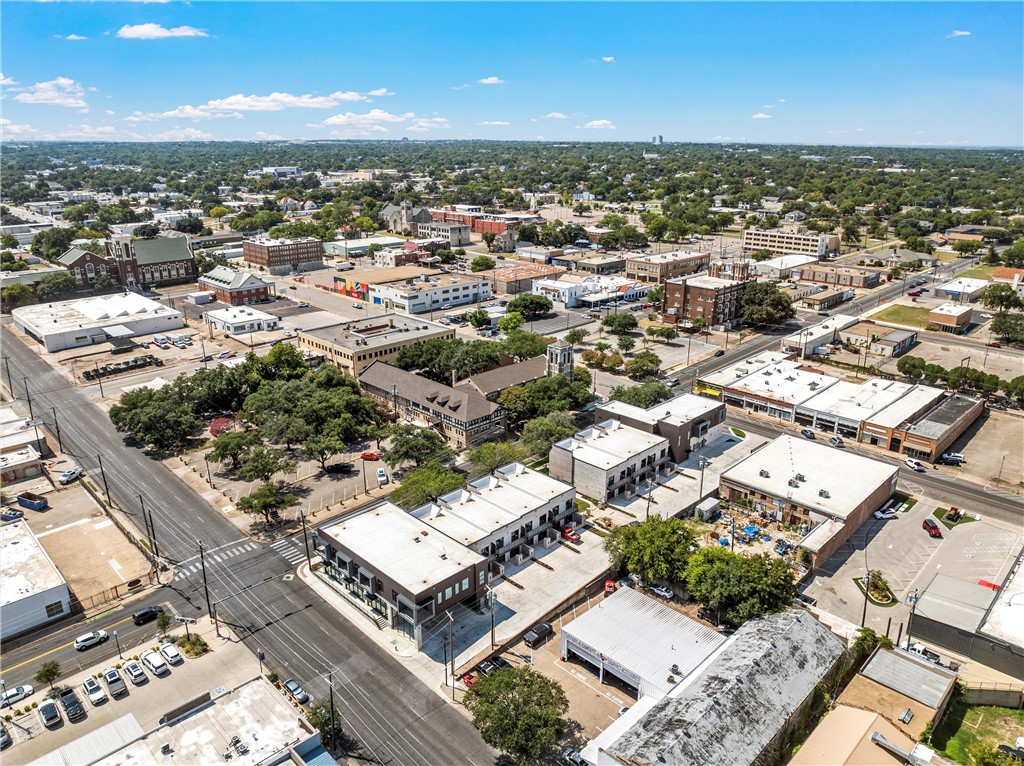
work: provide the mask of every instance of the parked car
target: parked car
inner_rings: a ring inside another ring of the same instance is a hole
[[[496,667],[496,669],[507,669],[513,667],[509,662],[499,655],[496,655],[490,659]]]
[[[98,681],[90,676],[83,680],[83,689],[86,695],[93,704],[97,705],[107,700],[107,695],[106,691]]]
[[[932,538],[942,538],[942,532],[937,522],[930,518],[926,518],[922,523],[922,527]]]
[[[146,682],[147,678],[141,664],[137,661],[130,661],[122,667],[134,685],[140,685]]]
[[[128,689],[124,681],[119,672],[116,668],[107,668],[103,673],[103,679],[107,686],[109,692],[112,697],[117,697],[127,693]]]
[[[149,650],[141,656],[142,664],[151,672],[155,675],[161,675],[169,671],[169,669],[162,656],[157,651]]]
[[[629,578],[632,582],[635,587],[642,588],[646,587],[646,584],[642,576],[636,573],[630,573]]]
[[[985,344],[988,347],[996,348],[1000,348],[1002,347],[1000,342],[990,342]]]
[[[962,463],[966,462],[965,456],[961,453],[953,452],[948,453],[942,453],[942,460],[948,462]]]
[[[896,511],[889,509],[891,510],[876,510],[873,514],[874,518],[882,520],[885,519],[891,519],[898,518],[898,514]]]
[[[925,467],[918,461],[914,459],[908,458],[903,462],[906,466],[917,472],[925,472]]]
[[[552,626],[548,623],[542,622],[533,626],[524,636],[524,641],[529,648],[533,648],[540,643],[547,637],[552,634]]]
[[[57,696],[69,721],[73,722],[82,719],[87,715],[84,707],[78,699],[73,689],[66,687],[58,692]]]
[[[74,644],[74,648],[78,651],[83,651],[94,646],[100,645],[108,640],[110,636],[104,631],[100,630],[84,634],[75,639]]]
[[[800,430],[801,435],[808,439],[814,440],[815,436],[812,430],[808,428]]]
[[[66,485],[74,481],[83,475],[83,469],[79,467],[74,467],[76,468],[69,469],[63,472],[60,476],[58,480],[61,485]]]
[[[306,704],[309,700],[309,696],[299,683],[293,679],[284,680],[283,686],[292,697],[301,704]]]
[[[375,452],[365,452],[360,455],[360,459],[366,461],[377,461],[380,459],[380,455]]]
[[[473,685],[479,681],[478,677],[472,673],[468,673],[460,679],[467,688]]]
[[[670,599],[674,598],[674,591],[668,587],[662,586],[655,586],[650,590],[656,595],[662,598],[671,600]]]
[[[40,704],[37,709],[40,721],[44,727],[51,728],[60,724],[62,720],[58,707],[53,701],[47,700]]]
[[[336,463],[326,467],[326,473],[333,474],[350,473],[355,471],[354,465],[351,463]]]
[[[613,594],[616,590],[616,582],[610,579],[605,581],[604,586],[604,595],[607,596]]]
[[[562,536],[564,539],[577,544],[581,542],[581,537],[578,533],[574,531],[572,527],[565,527],[562,531]]]
[[[0,698],[0,708],[9,707],[18,702],[30,696],[34,693],[34,687],[30,685],[22,685],[7,690]]]
[[[184,659],[177,647],[170,643],[166,642],[159,646],[159,653],[172,665],[176,665],[182,663]]]
[[[377,481],[379,485],[383,485],[388,484],[390,480],[386,471],[384,468],[378,468],[376,471],[376,475]]]
[[[721,349],[719,349],[714,352],[713,356],[715,357],[719,357],[724,356],[726,352]]]
[[[493,662],[489,660],[485,660],[477,666],[477,672],[481,675],[486,675],[491,672],[492,672],[498,668]]]
[[[133,613],[132,620],[135,625],[143,625],[156,619],[164,611],[162,607],[153,605],[146,607]]]
[[[585,766],[586,762],[583,759],[580,753],[570,748],[566,748],[562,754],[562,762],[567,766]]]
[[[838,437],[833,437],[828,440],[829,444],[835,447],[840,448],[844,448],[845,446],[844,442],[843,442],[842,438]]]
[[[0,749],[3,749],[11,745],[13,741],[10,734],[4,726],[0,723]]]

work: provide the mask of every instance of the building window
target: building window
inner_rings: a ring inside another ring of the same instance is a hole
[[[479,571],[479,583],[480,585],[484,585],[485,579],[485,574],[487,574],[483,571]],[[439,601],[440,603],[440,598]]]
[[[452,596],[452,587],[450,586],[445,589],[445,600],[449,600]]]
[[[48,618],[52,618],[64,613],[64,607],[61,601],[45,605],[46,614]]]
[[[463,579],[462,586],[462,590],[465,591],[469,590],[470,585],[470,581],[468,577]]]
[[[437,604],[441,604],[442,602],[442,594],[439,592],[437,595]]]

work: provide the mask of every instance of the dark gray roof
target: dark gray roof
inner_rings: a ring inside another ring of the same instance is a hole
[[[253,282],[249,286],[250,288],[269,285],[269,283],[249,272],[237,270],[221,264],[199,278],[199,284],[209,283],[227,289],[240,289],[248,282]]]
[[[919,420],[909,429],[908,433],[939,439],[970,410],[978,405],[979,400],[956,394],[945,399]]]
[[[372,387],[389,394],[396,386],[400,397],[416,403],[425,410],[438,416],[445,415],[457,421],[468,422],[487,417],[503,408],[471,390],[452,388],[376,360],[358,376],[361,385]]]
[[[189,249],[186,237],[171,238],[165,237],[158,237],[151,239],[137,239],[132,242],[136,257],[136,262],[140,265],[173,262],[184,260],[193,260],[193,255]]]
[[[956,682],[957,674],[902,650],[891,650],[879,648],[860,673],[866,677],[886,687],[933,709],[938,709],[951,685]]]
[[[55,260],[63,265],[69,266],[82,257],[90,254],[90,252],[76,246],[71,248]]]
[[[751,764],[773,739],[843,653],[845,645],[807,612],[789,609],[785,612],[748,621],[700,674],[656,704],[646,715],[607,748],[608,754],[622,762],[636,766],[718,764]]]
[[[546,356],[540,356],[525,361],[496,368],[473,376],[457,384],[458,388],[470,388],[485,396],[501,391],[512,386],[525,384],[536,380],[544,376],[546,372]]]

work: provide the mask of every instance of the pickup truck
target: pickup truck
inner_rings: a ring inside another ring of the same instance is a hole
[[[31,510],[40,511],[48,507],[48,502],[46,498],[31,492],[23,492],[16,497],[18,505]]]
[[[937,664],[941,664],[940,659],[940,655],[934,652],[929,650],[923,645],[919,643],[916,643],[906,649],[908,652],[916,654],[928,661]]]
[[[76,721],[85,717],[86,711],[72,688],[68,687],[57,692],[58,699],[62,706],[69,721]]]

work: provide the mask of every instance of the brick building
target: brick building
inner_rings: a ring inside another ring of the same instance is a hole
[[[141,287],[150,288],[192,282],[197,280],[197,267],[185,237],[158,237],[151,239],[133,239],[129,236],[116,236],[106,242],[107,254],[116,266],[119,282],[126,288]]]
[[[743,234],[743,252],[748,255],[763,249],[771,250],[774,255],[801,254],[813,255],[819,258],[823,257],[829,252],[837,252],[839,248],[839,237],[835,235],[827,235],[812,231],[795,222],[787,222],[778,228],[768,230],[756,228],[746,229]]]
[[[272,274],[283,274],[323,268],[323,245],[321,240],[311,237],[304,237],[289,239],[277,239],[263,237],[243,240],[243,259],[248,263],[265,268]]]
[[[217,266],[209,272],[201,276],[198,281],[200,288],[213,291],[217,300],[233,305],[241,305],[261,302],[267,300],[271,293],[271,284],[248,272],[236,270],[226,266]]]
[[[858,268],[833,266],[818,263],[801,267],[793,270],[792,279],[805,282],[863,289],[877,286],[880,281],[881,272]]]
[[[116,280],[118,276],[116,262],[111,258],[105,255],[98,255],[88,250],[77,247],[72,247],[55,260],[64,267],[83,285],[92,286],[99,274],[108,274]]]
[[[691,323],[698,318],[705,320],[709,326],[729,324],[739,316],[742,296],[750,282],[729,280],[710,276],[672,278],[666,283],[662,317],[663,321],[673,324],[683,321]]]
[[[687,251],[674,252],[648,255],[632,255],[625,260],[625,275],[627,279],[648,283],[662,284],[671,279],[708,270],[711,258],[710,253],[694,253]]]

